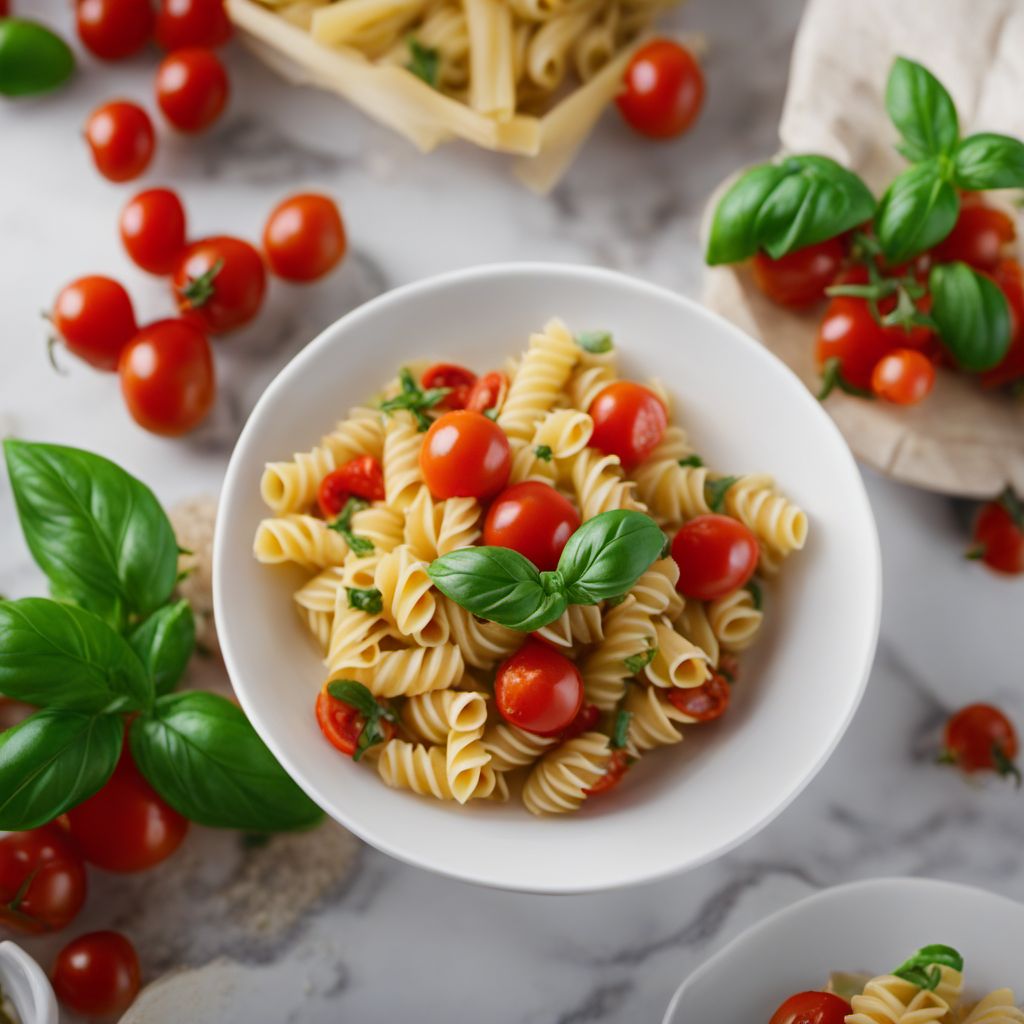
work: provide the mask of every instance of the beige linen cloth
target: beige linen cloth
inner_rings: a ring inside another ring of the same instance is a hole
[[[959,110],[963,134],[987,129],[1024,138],[1024,0],[810,0],[795,44],[788,90],[780,127],[782,152],[821,152],[858,171],[877,195],[905,163],[892,147],[897,138],[884,110],[884,86],[893,57],[900,55],[922,62],[948,87]],[[941,370],[934,392],[918,407],[904,408],[833,393],[825,404],[859,459],[897,479],[939,492],[976,497],[993,495],[1010,481],[1024,494],[1024,401],[981,390],[974,380]],[[796,315],[770,303],[755,288],[746,267],[709,269],[704,301],[760,340],[815,390],[818,380],[812,345],[821,310]]]

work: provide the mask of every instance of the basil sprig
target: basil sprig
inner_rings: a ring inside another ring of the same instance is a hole
[[[328,693],[336,699],[351,706],[363,716],[364,722],[351,758],[358,762],[369,748],[386,740],[387,736],[381,723],[385,721],[393,723],[397,720],[395,713],[389,708],[379,703],[368,688],[358,681],[343,679],[335,679],[328,684]]]
[[[934,75],[920,64],[899,56],[893,64],[887,81],[885,103],[891,120],[901,134],[902,142],[897,148],[911,163],[952,153],[959,139],[959,123],[956,108],[949,94]]]
[[[1011,341],[1011,317],[1007,299],[997,284],[961,261],[932,267],[929,284],[933,300],[931,315],[937,325],[940,338],[960,366],[967,370],[980,372],[998,365],[1005,356]]]
[[[666,538],[653,519],[637,511],[619,509],[602,513],[585,522],[569,539],[554,571],[541,572],[522,554],[507,548],[483,546],[458,549],[436,558],[426,570],[440,591],[472,613],[518,631],[533,632],[558,618],[570,604],[590,604],[616,597],[630,590],[649,565],[661,556]]]
[[[370,506],[369,502],[364,499],[353,497],[349,497],[338,516],[332,522],[328,524],[328,528],[341,534],[353,553],[360,556],[370,554],[374,549],[374,545],[369,539],[355,535],[352,531],[351,524],[354,513]]]
[[[964,968],[964,959],[958,951],[946,945],[929,945],[921,949],[893,972],[894,976],[908,981],[925,990],[934,991],[942,981],[942,965],[961,973]]]
[[[409,368],[402,368],[399,373],[400,391],[397,395],[380,403],[380,410],[388,414],[401,410],[407,410],[412,414],[420,431],[426,431],[431,426],[431,420],[425,413],[441,402],[451,389],[446,387],[437,387],[424,390],[416,383]]]
[[[947,163],[935,157],[912,166],[894,179],[880,202],[875,221],[875,232],[889,265],[903,262],[941,242],[952,230],[959,214],[959,199],[953,186],[946,176]]]

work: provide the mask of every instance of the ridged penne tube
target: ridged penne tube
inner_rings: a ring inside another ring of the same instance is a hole
[[[564,78],[574,42],[579,34],[592,19],[589,11],[577,11],[553,18],[542,25],[534,34],[527,48],[526,59],[526,70],[528,75],[536,84],[549,91],[556,89]]]
[[[665,698],[660,690],[654,687],[638,684],[629,687],[623,706],[630,716],[628,725],[626,751],[631,756],[636,757],[647,750],[680,742],[682,737],[679,727],[694,721]]]
[[[684,609],[673,623],[675,630],[706,653],[710,665],[718,665],[720,658],[719,642],[709,622],[706,611],[706,607],[701,601],[691,600],[686,602]]]
[[[747,648],[753,641],[763,619],[763,612],[756,608],[751,591],[747,589],[739,589],[721,598],[710,601],[707,605],[707,615],[709,623],[721,647],[727,650],[738,651]]]
[[[408,545],[403,545],[380,557],[375,570],[374,585],[381,594],[385,614],[403,636],[410,637],[422,647],[433,647],[446,642],[450,633],[443,611],[439,610],[430,578],[427,574],[425,563],[415,558]]]
[[[600,642],[604,637],[602,610],[600,605],[570,605],[559,618],[536,631],[538,636],[560,647],[570,648],[578,644],[587,645]]]
[[[881,976],[871,980],[866,986],[862,994],[853,996],[851,1000],[852,1013],[846,1016],[846,1024],[937,1024],[946,1020],[950,1011],[950,1005],[934,992],[922,989],[912,982],[893,976]]]
[[[656,654],[644,670],[644,675],[653,685],[664,688],[674,687],[691,688],[700,685],[710,677],[706,653],[677,632],[672,626],[664,622],[655,622],[655,638]]]
[[[652,616],[666,615],[672,621],[682,612],[685,602],[675,587],[679,578],[679,568],[673,558],[667,557],[656,561],[641,575],[631,592],[641,609]]]
[[[615,509],[629,509],[644,511],[646,507],[634,497],[634,483],[624,478],[618,456],[604,453],[592,448],[586,448],[567,461],[573,489],[583,519],[587,520],[601,513]]]
[[[404,541],[418,558],[429,561],[458,548],[470,546],[480,537],[481,507],[475,499],[466,497],[456,497],[436,502],[425,485],[420,487],[405,514],[403,533]]]
[[[534,448],[547,449],[555,459],[565,459],[575,455],[587,446],[593,433],[594,427],[593,421],[588,414],[577,409],[559,409],[548,413],[536,427],[532,440]]]
[[[419,457],[424,435],[418,430],[416,422],[410,413],[399,409],[388,416],[385,426],[383,457],[383,467],[386,501],[391,508],[403,511],[411,505],[423,483],[419,462]]]
[[[787,499],[776,492],[772,478],[765,474],[743,476],[725,492],[725,506],[728,513],[741,520],[773,553],[784,556],[803,547],[806,541],[808,530],[807,516],[803,511]]]
[[[1017,1007],[1013,989],[1003,988],[994,991],[986,996],[976,1004],[962,1024],[1024,1024],[1024,1010]]]
[[[428,744],[444,745],[450,731],[472,732],[483,729],[487,719],[487,699],[484,693],[465,690],[436,690],[408,698],[404,703],[401,714],[403,724],[418,739]]]
[[[608,737],[596,732],[587,732],[577,738],[570,740],[543,756],[530,772],[523,790],[523,803],[530,812],[537,815],[565,813],[577,810],[586,798],[587,792],[606,772],[612,753]]]
[[[414,744],[398,739],[392,739],[385,744],[377,763],[377,769],[383,781],[390,787],[409,790],[419,795],[432,796],[440,800],[455,800],[447,772],[447,756],[445,747]],[[496,773],[486,764],[481,770],[479,780],[471,796],[480,799],[487,799],[495,795],[498,784]]]
[[[641,610],[634,596],[629,597],[606,613],[603,622],[604,639],[584,658],[580,668],[584,683],[585,699],[603,711],[612,711],[624,696],[627,680],[636,673],[627,666],[627,659],[640,655],[655,643],[656,630],[650,615]]]
[[[304,514],[290,514],[263,520],[258,526],[254,542],[254,555],[259,562],[266,564],[292,563],[309,570],[318,570],[343,563],[348,551],[348,546],[341,534],[330,529],[322,520]]]
[[[461,652],[454,644],[444,644],[434,647],[420,647],[383,651],[373,668],[355,669],[348,677],[367,686],[376,697],[412,696],[430,691],[451,688],[461,677],[465,668]]]
[[[424,0],[345,0],[345,3],[334,3],[313,12],[311,31],[314,38],[320,42],[329,45],[351,44],[376,23],[388,19],[392,21],[410,21],[423,10]]]
[[[619,5],[615,3],[608,6],[600,18],[588,26],[580,33],[573,46],[573,59],[577,74],[581,80],[585,82],[592,78],[601,68],[611,60],[618,48],[616,33],[619,17]]]
[[[450,629],[450,640],[459,648],[467,664],[476,668],[488,669],[517,651],[527,639],[526,635],[496,623],[479,619],[446,596],[441,596],[441,604]]]
[[[483,738],[484,745],[491,757],[490,764],[496,772],[510,771],[533,763],[540,755],[558,742],[556,737],[544,737],[531,733],[505,722],[498,722],[486,728]]]
[[[384,502],[374,502],[369,507],[353,512],[351,520],[351,529],[353,534],[370,542],[377,552],[389,552],[402,543],[405,520],[402,511],[390,507]]]

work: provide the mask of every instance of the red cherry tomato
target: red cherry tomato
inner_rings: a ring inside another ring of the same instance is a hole
[[[439,404],[439,407],[453,410],[465,408],[472,388],[477,379],[473,372],[458,364],[438,363],[427,368],[421,376],[421,386],[424,390],[442,387],[451,389]]]
[[[1013,777],[1020,786],[1021,774],[1014,761],[1018,753],[1018,737],[1013,725],[1002,711],[988,704],[978,703],[965,707],[954,714],[946,723],[943,760],[953,763],[966,773],[973,773],[990,771],[1004,777]]]
[[[1024,574],[1024,520],[1019,499],[1008,489],[1000,498],[986,503],[979,509],[973,528],[973,546],[969,554],[985,562],[990,568],[1008,575]]]
[[[629,469],[642,462],[661,441],[667,424],[667,411],[661,399],[648,388],[630,381],[618,381],[602,389],[593,400],[588,411],[594,423],[594,431],[590,443],[604,452],[618,456],[624,468]]]
[[[494,686],[496,705],[501,715],[511,724],[538,735],[553,736],[567,728],[577,716],[583,704],[583,684],[581,675],[573,662],[546,644],[531,639],[499,667]]]
[[[186,230],[186,218],[184,208],[176,193],[167,188],[156,188],[141,192],[131,199],[122,211],[120,219],[120,235],[126,251],[135,264],[147,272],[158,275],[170,274],[185,246]]]
[[[894,347],[892,339],[873,318],[867,300],[841,295],[830,300],[819,329],[816,346],[816,360],[823,369],[834,360],[844,381],[856,388],[866,390],[870,388],[872,374],[877,363]]]
[[[10,5],[8,0],[0,0],[0,17],[7,17],[10,13]]]
[[[794,308],[810,306],[826,298],[825,289],[834,282],[846,255],[846,248],[840,239],[835,238],[790,253],[778,259],[773,259],[763,252],[757,252],[752,262],[754,280],[760,290],[776,304]]]
[[[981,385],[986,388],[1000,387],[1024,378],[1024,271],[1016,259],[1008,259],[1000,262],[993,272],[992,277],[1006,296],[1011,314],[1011,344],[1002,361],[994,368],[980,375]]]
[[[215,377],[212,356],[207,339],[195,325],[180,319],[166,319],[143,327],[121,354],[119,365],[122,393],[130,414],[142,427],[156,434],[177,436],[192,430],[208,413],[215,395]]]
[[[687,597],[702,600],[712,600],[726,595],[744,586],[752,576],[757,566],[759,555],[757,539],[749,528],[739,521],[723,515],[709,514],[694,518],[682,526],[673,539],[671,553],[680,570],[677,589]]]
[[[581,523],[580,515],[571,503],[550,485],[541,482],[529,481],[511,486],[498,495],[490,507],[484,525],[483,544],[510,548],[525,556],[541,571],[555,570],[565,544]]]
[[[54,327],[70,351],[96,368],[111,371],[116,370],[121,352],[133,337],[137,329],[131,301],[125,289],[115,280],[103,276],[95,275],[78,279],[65,286],[57,296],[51,318]]]
[[[624,750],[614,750],[609,761],[605,774],[598,779],[590,788],[583,790],[587,795],[592,796],[606,794],[618,786],[630,765],[630,761]]]
[[[934,364],[922,353],[913,349],[898,349],[882,357],[876,365],[872,373],[871,387],[874,394],[894,404],[909,405],[918,403],[930,393],[934,385],[936,374]]]
[[[87,889],[87,875],[81,856],[67,832],[55,823],[28,831],[11,833],[0,838],[0,925],[31,933],[58,930],[69,924],[79,912],[84,902]]]
[[[54,990],[59,999],[69,1010],[87,1017],[119,1017],[132,1003],[140,990],[140,967],[135,949],[126,937],[115,931],[97,931],[77,937],[61,950],[57,957],[52,974]]]
[[[343,220],[336,204],[328,196],[312,193],[304,193],[287,198],[273,210],[264,227],[263,246],[270,268],[277,276],[293,282],[309,282],[321,278],[335,268],[345,256],[347,242]]]
[[[318,724],[323,734],[334,747],[348,756],[353,755],[366,722],[365,716],[351,705],[332,696],[325,688],[318,694],[315,711]],[[383,736],[382,743],[394,737],[395,726],[388,720],[381,718],[379,723]]]
[[[574,719],[561,734],[562,742],[568,741],[596,728],[601,716],[601,712],[595,704],[584,704]]]
[[[382,467],[376,459],[366,454],[349,461],[327,475],[322,481],[318,490],[318,505],[325,518],[329,520],[339,515],[349,498],[353,496],[371,501],[383,500],[385,496]]]
[[[705,683],[693,688],[671,688],[667,693],[667,700],[680,711],[697,722],[708,722],[720,717],[727,711],[731,698],[731,690],[728,682],[722,674],[716,672]]]
[[[469,392],[466,403],[466,409],[483,413],[489,410],[498,408],[503,402],[508,390],[509,382],[507,375],[500,371],[491,371],[476,380]]]
[[[817,991],[807,991],[795,995],[786,1000],[776,1011],[768,1024],[844,1024],[847,1015],[851,1013],[850,1004],[833,994]]]
[[[877,328],[893,347],[918,349],[930,355],[934,354],[937,344],[934,333],[929,327],[922,325],[894,325],[886,327],[876,324]],[[921,283],[927,283],[930,256],[926,253],[916,258],[912,263],[893,268],[890,273],[896,276],[912,276]],[[867,269],[862,265],[855,265],[842,270],[835,280],[835,284],[866,284],[870,281]],[[884,317],[897,307],[897,295],[891,294],[879,300],[877,304],[880,316]],[[925,292],[914,303],[919,312],[926,314],[931,311],[932,301],[931,293]],[[864,300],[854,298],[853,302],[863,302]],[[870,306],[866,311],[870,316]]]
[[[1003,211],[978,203],[962,205],[952,232],[936,247],[933,254],[936,261],[941,262],[964,261],[978,270],[993,271],[1008,248],[1016,238],[1015,222]]]
[[[79,37],[85,47],[95,56],[103,60],[116,61],[135,54],[145,46],[153,33],[154,17],[150,0],[76,0],[76,26]]]
[[[191,47],[216,47],[224,44],[232,36],[232,27],[224,7],[224,0],[161,0],[156,27],[156,38],[160,47],[167,51],[171,51]]]
[[[256,316],[262,304],[266,288],[266,272],[259,252],[246,241],[228,236],[215,236],[191,244],[181,253],[173,274],[173,285],[180,309],[210,334],[221,334],[246,324]]]
[[[458,410],[441,415],[431,426],[426,435],[419,456],[420,467],[425,482],[435,498],[442,499],[459,496],[489,498],[501,491],[507,482],[511,466],[510,446],[503,430],[487,417],[474,411]]]
[[[188,832],[189,822],[161,798],[137,769],[126,746],[112,776],[98,792],[69,811],[68,817],[71,833],[86,860],[108,871],[126,873],[146,870],[164,861],[176,851]]]
[[[155,136],[150,117],[140,106],[127,101],[113,101],[95,109],[86,122],[85,133],[96,167],[103,176],[114,182],[123,182],[137,177],[143,173],[151,161],[155,147]]]
[[[178,130],[188,133],[201,133],[217,120],[227,103],[229,91],[228,77],[223,65],[215,53],[207,49],[194,48],[174,51],[164,58],[158,68],[155,82],[157,102],[165,118]]]
[[[705,86],[701,68],[689,50],[670,40],[658,39],[650,42],[637,51],[626,70],[623,91],[616,101],[623,118],[639,134],[656,139],[674,138],[687,130],[696,119],[703,105]]]

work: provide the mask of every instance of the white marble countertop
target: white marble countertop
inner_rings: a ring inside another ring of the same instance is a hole
[[[400,1020],[581,1024],[599,1021],[657,1022],[681,977],[759,917],[819,888],[873,875],[918,874],[969,881],[1024,900],[1024,798],[1005,785],[972,786],[930,762],[945,712],[974,699],[998,700],[1024,724],[1024,680],[1018,631],[1024,618],[1024,584],[997,578],[962,558],[968,508],[867,475],[884,546],[885,610],[878,659],[865,703],[835,756],[796,804],[759,836],[720,862],[674,879],[627,891],[568,898],[546,898],[487,891],[429,875],[352,845],[337,827],[255,848],[234,835],[197,831],[168,867],[133,879],[94,874],[93,892],[79,928],[119,926],[135,938],[149,979],[178,967],[196,968],[147,1021],[303,1022]],[[151,484],[166,503],[217,490],[235,434],[261,388],[293,353],[331,320],[384,289],[440,271],[488,261],[537,258],[594,263],[621,269],[693,295],[700,293],[701,262],[696,233],[703,199],[724,173],[771,152],[800,0],[749,3],[694,0],[679,21],[709,34],[709,103],[698,129],[678,144],[656,147],[633,139],[612,115],[602,124],[566,181],[545,201],[523,190],[495,157],[456,145],[427,158],[330,97],[284,86],[236,44],[228,50],[235,99],[216,132],[192,144],[164,137],[147,183],[172,182],[186,200],[195,233],[231,232],[255,238],[272,203],[300,186],[326,188],[340,197],[349,230],[351,255],[331,281],[308,290],[273,284],[269,309],[253,328],[219,345],[221,394],[214,420],[187,441],[166,442],[137,430],[123,410],[114,380],[65,359],[69,374],[56,377],[47,364],[40,314],[66,280],[87,272],[108,272],[128,283],[143,319],[170,313],[165,286],[133,269],[119,248],[116,213],[130,192],[95,175],[78,133],[88,111],[106,97],[149,95],[154,55],[108,69],[87,61],[72,89],[48,99],[0,106],[4,158],[0,162],[0,432],[84,446],[110,456]],[[42,589],[15,525],[7,481],[0,478],[0,593],[19,597]],[[14,0],[67,32],[71,20],[64,0]],[[53,941],[29,944],[45,960]]]

